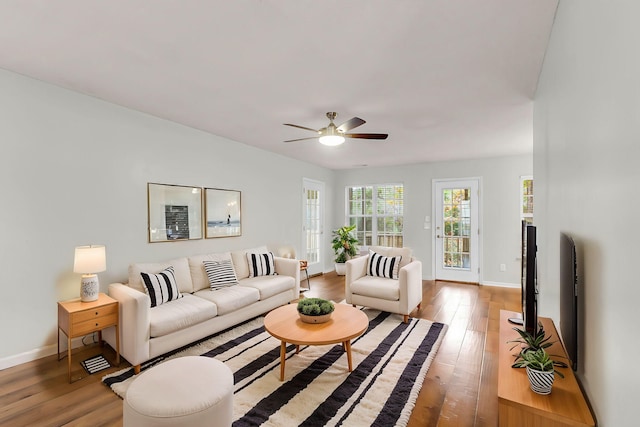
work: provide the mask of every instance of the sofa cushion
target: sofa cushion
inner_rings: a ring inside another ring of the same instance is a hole
[[[248,263],[246,255],[248,253],[260,253],[269,252],[265,245],[260,247],[250,249],[231,252],[231,255],[237,277],[240,280],[249,277],[249,270]]]
[[[193,293],[193,287],[187,258],[179,258],[170,261],[158,263],[143,263],[131,264],[129,267],[129,286],[141,292],[145,293],[145,291],[140,273],[157,273],[169,267],[173,266],[178,289],[182,293]]]
[[[398,274],[402,257],[401,255],[389,257],[370,251],[368,264],[367,267],[367,275],[380,277],[384,277],[392,279],[398,279]]]
[[[247,259],[249,270],[249,277],[267,276],[276,274],[275,270],[274,257],[273,252],[265,252],[261,253],[247,253]]]
[[[276,275],[266,276],[247,278],[240,281],[240,285],[257,289],[260,294],[260,301],[291,289],[295,286],[295,280],[292,276]]]
[[[218,315],[223,315],[231,312],[259,301],[260,297],[260,292],[254,288],[242,286],[232,286],[213,291],[211,290],[201,290],[193,294],[197,297],[213,302],[217,307]]]
[[[204,261],[214,261],[231,260],[231,256],[230,252],[223,252],[221,253],[205,254],[201,255],[191,256],[188,258],[188,262],[193,286],[193,291],[196,291],[210,288],[210,283],[203,264]]]
[[[368,248],[372,251],[387,257],[402,256],[400,263],[400,268],[404,267],[410,263],[412,258],[412,250],[406,247],[400,248],[389,247],[381,246],[371,246]]]
[[[398,280],[391,279],[372,276],[364,276],[351,283],[350,287],[352,294],[365,296],[392,301],[399,301],[400,297],[399,284]]]
[[[182,298],[150,309],[150,337],[156,337],[163,336],[168,334],[202,322],[211,318],[215,317],[218,313],[216,305],[209,301],[194,296],[186,293]]]
[[[238,281],[233,266],[232,261],[230,260],[214,261],[203,261],[204,266],[210,285],[210,290],[215,290],[229,286],[238,285]]]
[[[181,298],[182,296],[178,290],[173,267],[170,267],[156,274],[142,272],[141,275],[145,291],[150,298],[150,306],[155,307],[174,300]]]

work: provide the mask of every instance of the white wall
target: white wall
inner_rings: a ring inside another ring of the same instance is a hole
[[[0,173],[2,189],[0,262],[2,290],[0,301],[0,368],[19,362],[29,355],[35,357],[55,350],[57,313],[56,301],[78,297],[80,276],[72,272],[74,247],[86,244],[105,244],[107,249],[107,271],[99,275],[102,291],[106,291],[109,282],[126,280],[128,264],[132,262],[157,261],[185,255],[251,247],[257,245],[290,244],[299,249],[301,232],[302,178],[306,177],[326,182],[328,208],[331,212],[333,176],[332,171],[270,153],[14,74],[0,70],[0,147]],[[242,190],[242,237],[147,244],[147,182]]]
[[[559,320],[559,236],[561,231],[570,233],[577,242],[580,280],[581,337],[579,355],[579,376],[592,403],[599,426],[612,427],[636,425],[640,375],[635,366],[635,357],[640,350],[640,342],[635,335],[640,289],[637,277],[638,233],[636,225],[640,203],[637,187],[640,180],[640,57],[638,53],[640,2],[615,0],[604,2],[595,0],[569,1],[561,0],[539,84],[534,107],[534,171],[536,182],[536,206],[545,206],[545,211],[537,214],[540,239],[538,244],[540,257],[539,282],[541,295],[539,309],[543,315]]]
[[[394,167],[354,169],[336,172],[333,229],[343,225],[345,221],[345,186],[390,183],[403,183],[405,192],[404,245],[412,248],[415,256],[423,262],[423,278],[433,280],[432,261],[433,257],[432,250],[433,229],[424,230],[424,216],[431,216],[433,226],[432,197],[432,181],[436,179],[480,177],[482,186],[481,193],[482,217],[480,229],[483,239],[483,257],[481,267],[481,281],[486,284],[520,286],[520,235],[519,209],[520,205],[520,176],[532,174],[532,155],[527,155],[449,162],[428,163]],[[506,264],[507,268],[505,272],[499,272],[499,264]]]

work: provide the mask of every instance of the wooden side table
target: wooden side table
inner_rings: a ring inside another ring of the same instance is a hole
[[[68,377],[71,384],[71,368],[72,338],[83,336],[96,332],[99,332],[99,341],[102,346],[102,330],[108,327],[115,327],[116,335],[116,364],[120,365],[119,344],[119,316],[118,301],[101,292],[96,301],[88,302],[81,302],[79,298],[67,301],[58,302],[58,360],[61,360],[60,353],[60,331],[62,330],[67,337]]]

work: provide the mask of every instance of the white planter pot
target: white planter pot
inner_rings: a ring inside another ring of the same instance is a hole
[[[335,270],[338,276],[339,275],[345,275],[346,273],[346,263],[335,263]]]
[[[532,369],[527,366],[526,369],[527,375],[529,379],[530,385],[531,390],[539,394],[543,395],[547,395],[551,393],[551,390],[554,379],[554,371],[540,371]]]

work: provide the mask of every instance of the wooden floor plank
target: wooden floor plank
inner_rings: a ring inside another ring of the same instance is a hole
[[[409,427],[440,426],[497,426],[497,353],[500,309],[520,311],[520,290],[445,282],[424,281],[422,308],[413,312],[414,316],[448,324],[446,334],[428,372],[409,422]],[[55,355],[0,371],[0,426],[99,426],[118,427],[122,425],[122,400],[99,381],[103,375],[131,365],[124,361],[121,365],[89,376],[79,365],[80,360],[102,353],[111,361],[115,353],[110,348],[91,345],[73,352],[74,376],[82,378],[69,385],[67,381],[67,359],[59,361]],[[303,294],[308,297],[320,297],[337,301],[344,300],[344,277],[331,273],[311,278],[311,289]]]

